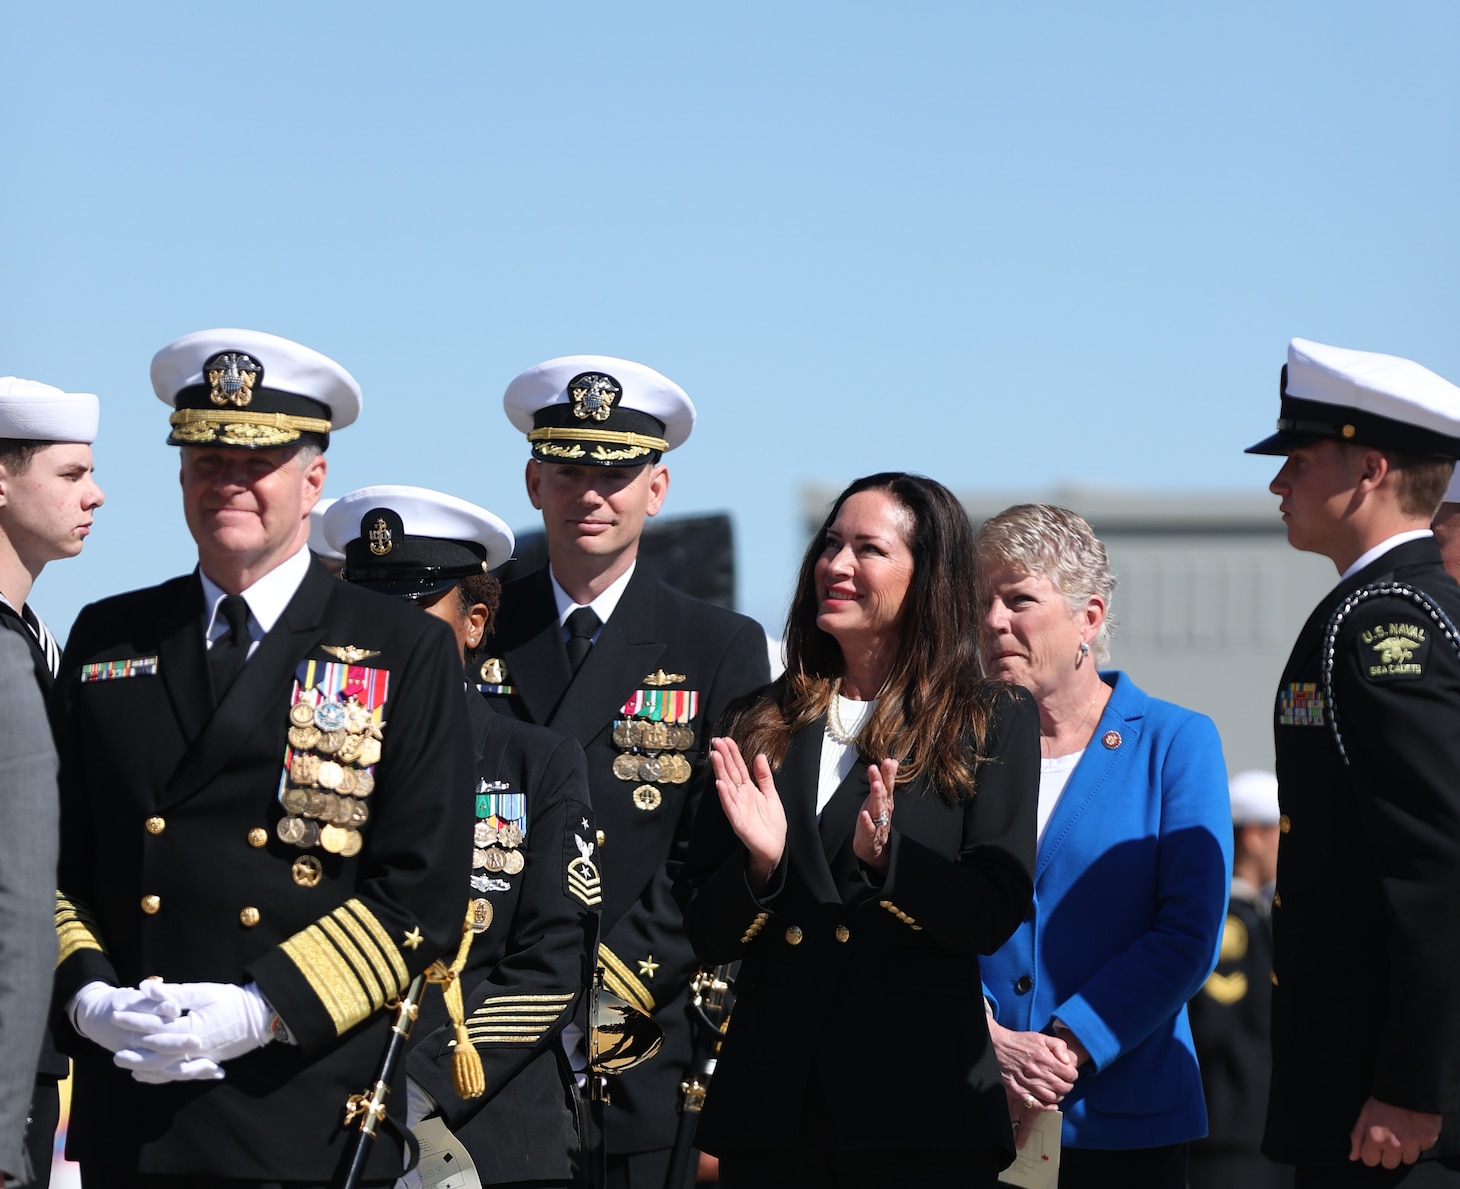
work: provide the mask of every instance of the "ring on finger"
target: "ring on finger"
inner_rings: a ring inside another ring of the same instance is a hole
[[[1027,1095],[1024,1101],[1024,1106],[1028,1109],[1034,1109],[1037,1105],[1037,1099],[1032,1095]]]
[[[873,819],[874,826],[881,827],[887,826],[890,822],[890,814],[885,811],[881,814]]]

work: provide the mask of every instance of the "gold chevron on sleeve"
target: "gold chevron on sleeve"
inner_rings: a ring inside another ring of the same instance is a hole
[[[281,945],[326,1009],[339,1035],[374,1013],[406,986],[409,974],[399,950],[377,919],[359,899],[353,898],[287,940]]]
[[[94,916],[85,905],[71,899],[58,889],[56,897],[55,922],[58,940],[57,967],[69,957],[82,950],[105,951],[98,938]]]
[[[1216,1002],[1225,1006],[1229,1006],[1241,1000],[1248,992],[1248,982],[1245,973],[1239,969],[1228,975],[1215,971],[1209,976],[1202,990]]]
[[[499,996],[488,999],[474,1011],[467,1022],[468,1033],[474,1044],[536,1044],[546,1035],[573,998],[572,992],[563,994],[511,996]]]
[[[611,992],[647,1013],[653,1013],[656,1001],[647,988],[622,960],[605,945],[599,945],[599,957],[604,969],[604,982]]]

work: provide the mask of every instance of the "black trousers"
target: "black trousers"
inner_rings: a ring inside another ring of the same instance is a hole
[[[1406,1189],[1453,1189],[1460,1186],[1460,1157],[1420,1161],[1391,1170],[1381,1167],[1370,1167],[1359,1161],[1330,1166],[1300,1166],[1296,1168],[1295,1189],[1345,1189],[1390,1189],[1395,1186],[1402,1186]]]
[[[1076,1149],[1062,1149],[1058,1189],[1185,1189],[1187,1168],[1187,1143],[1160,1147],[1119,1150]]]
[[[144,1175],[128,1169],[85,1162],[80,1167],[82,1189],[330,1189],[326,1185],[307,1182],[263,1182],[190,1175]],[[395,1177],[388,1180],[374,1180],[362,1182],[361,1189],[391,1189],[395,1183]]]
[[[35,1083],[24,1136],[25,1148],[32,1167],[32,1179],[26,1184],[32,1189],[47,1189],[50,1183],[57,1129],[60,1117],[60,1098],[57,1078],[40,1074]]]

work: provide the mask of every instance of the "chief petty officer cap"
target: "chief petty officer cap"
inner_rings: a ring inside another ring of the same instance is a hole
[[[168,420],[172,428],[167,444],[182,446],[221,446],[252,449],[286,446],[309,434],[324,449],[330,432],[353,424],[360,412],[362,400],[359,384],[342,366],[312,349],[272,334],[242,329],[213,329],[188,334],[163,347],[153,358],[150,377],[157,396],[176,410]]]
[[[1294,337],[1280,379],[1281,406],[1276,433],[1246,449],[1247,453],[1281,455],[1324,438],[1445,459],[1460,459],[1460,388],[1419,364],[1397,356],[1336,347]]]
[[[1232,820],[1235,827],[1246,824],[1275,825],[1280,821],[1281,814],[1279,805],[1277,777],[1273,773],[1257,770],[1245,770],[1230,777],[1229,788]]]
[[[96,395],[88,393],[69,393],[51,385],[12,376],[0,377],[0,439],[10,439],[90,444],[96,440],[99,421],[99,402]]]
[[[328,544],[324,531],[324,518],[329,508],[338,501],[334,498],[320,498],[311,510],[308,548],[314,553],[333,562],[343,562],[345,556]]]
[[[691,433],[697,413],[685,390],[657,371],[632,361],[597,355],[573,355],[550,360],[525,371],[508,385],[503,403],[510,422],[527,435],[534,458],[542,462],[612,466],[634,466],[657,461],[661,454],[682,444]]]
[[[360,488],[336,500],[324,516],[324,535],[328,545],[345,556],[344,579],[384,593],[419,600],[449,590],[469,575],[483,573],[509,560],[516,543],[511,529],[497,515],[457,497],[414,486],[384,485]]]

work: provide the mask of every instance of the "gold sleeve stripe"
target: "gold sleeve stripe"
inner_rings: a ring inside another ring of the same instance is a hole
[[[335,947],[318,924],[309,926],[284,942],[281,948],[295,964],[328,1013],[339,1035],[371,1014],[376,1005],[365,993],[354,969]]]
[[[385,986],[372,968],[367,957],[360,953],[354,937],[332,914],[317,922],[317,926],[327,936],[342,959],[346,962],[369,1002],[376,1008],[385,1002]]]
[[[599,945],[599,957],[605,968],[605,981],[612,992],[647,1013],[652,1013],[655,1006],[654,998],[637,976],[605,945]]]
[[[400,950],[372,912],[358,899],[352,898],[332,914],[341,918],[347,913],[354,917],[369,933],[379,954],[395,977],[395,992],[403,991],[410,981],[410,974]]]
[[[58,940],[57,967],[73,954],[83,950],[104,951],[96,934],[95,920],[89,910],[73,901],[58,891],[56,899],[55,924]]]

